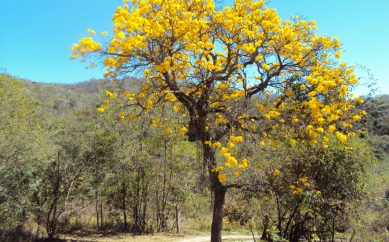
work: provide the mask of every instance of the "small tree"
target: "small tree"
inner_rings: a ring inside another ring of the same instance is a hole
[[[347,230],[353,216],[357,216],[358,203],[365,195],[366,174],[365,169],[373,158],[371,151],[364,140],[355,138],[347,144],[343,144],[331,138],[332,145],[328,148],[307,146],[298,144],[291,146],[287,143],[276,149],[269,147],[266,153],[268,163],[275,163],[267,169],[266,176],[256,188],[264,195],[263,205],[275,208],[265,210],[267,215],[271,218],[267,225],[274,225],[273,235],[292,241],[299,241],[303,239],[310,241],[316,237],[322,240],[334,240],[335,232]],[[262,239],[270,241],[275,241],[265,223]]]
[[[123,90],[107,93],[112,99],[121,100],[121,107],[132,107],[130,118],[135,119],[143,112],[151,109],[163,102],[170,102],[172,108],[189,119],[183,130],[187,129],[191,140],[200,140],[203,148],[203,161],[209,172],[214,199],[211,242],[221,241],[223,206],[227,189],[240,186],[231,179],[227,180],[227,174],[237,175],[248,166],[248,157],[242,157],[234,145],[252,138],[263,143],[277,141],[272,137],[285,122],[293,125],[283,138],[295,142],[309,142],[313,144],[329,146],[328,133],[336,132],[336,136],[343,142],[347,142],[347,130],[353,120],[359,120],[361,114],[356,114],[352,111],[354,106],[349,91],[357,81],[352,69],[336,60],[341,54],[338,39],[319,36],[314,33],[316,26],[313,21],[306,21],[297,17],[290,21],[282,21],[275,10],[267,8],[264,1],[238,0],[231,6],[217,11],[213,0],[145,0],[141,1],[133,0],[131,7],[126,0],[123,7],[119,7],[113,17],[114,35],[104,47],[89,37],[81,39],[79,43],[73,46],[73,58],[95,54],[103,58],[103,63],[107,68],[106,76],[113,78],[144,72],[144,85],[133,93]],[[103,112],[109,106],[107,101],[98,111]],[[217,149],[223,159],[216,159]],[[94,30],[89,30],[90,35],[95,35]],[[161,119],[153,122],[165,122]]]

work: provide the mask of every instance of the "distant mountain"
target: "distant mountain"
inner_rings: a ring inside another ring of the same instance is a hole
[[[23,83],[26,91],[28,93],[42,105],[45,110],[55,114],[55,115],[68,113],[68,112],[77,110],[95,108],[102,102],[102,95],[105,89],[113,89],[117,87],[123,88],[129,90],[134,89],[138,89],[142,81],[142,79],[130,78],[114,82],[106,80],[97,80],[95,79],[83,82],[71,84],[65,84],[45,83],[29,81],[6,74],[0,74],[0,81],[6,79]]]

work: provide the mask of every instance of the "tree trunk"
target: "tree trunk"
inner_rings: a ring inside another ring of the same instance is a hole
[[[180,205],[178,204],[177,203],[176,208],[176,233],[179,234],[181,233],[181,214]]]
[[[101,200],[100,201],[100,227],[102,227],[104,222],[103,219],[103,204]]]
[[[266,214],[263,220],[263,232],[261,238],[262,240],[269,241],[270,239],[270,237],[268,233],[269,221],[269,216],[267,215]]]
[[[335,217],[333,217],[332,220],[332,227],[331,238],[331,242],[334,242],[335,240]]]
[[[223,208],[225,200],[225,195],[227,190],[219,181],[216,173],[211,173],[211,177],[212,189],[214,194],[213,213],[211,232],[211,242],[221,242],[221,233],[223,222],[223,215],[224,213]]]
[[[100,228],[100,221],[99,217],[98,204],[98,191],[96,188],[95,195],[95,209],[96,215],[97,229],[99,232]]]
[[[126,209],[126,203],[127,189],[124,181],[122,184],[122,206],[124,222],[124,231],[127,231],[128,229],[128,225],[126,211],[127,207]]]
[[[53,239],[56,234],[57,230],[57,218],[58,220],[57,213],[57,208],[60,195],[60,191],[59,191],[62,178],[60,172],[60,152],[58,152],[57,155],[57,160],[55,165],[55,169],[54,171],[56,176],[55,178],[55,182],[53,188],[53,194],[52,192],[53,198],[53,202],[52,202],[47,216],[46,229],[49,239]]]
[[[212,169],[216,167],[215,155],[214,150],[204,143],[203,148],[204,152],[203,157],[204,161],[207,165],[209,172],[211,184],[211,189],[213,193],[214,197],[213,202],[213,213],[211,231],[211,242],[221,242],[221,233],[223,222],[223,208],[225,201],[225,196],[227,189],[224,185],[220,183],[217,172],[212,172]]]

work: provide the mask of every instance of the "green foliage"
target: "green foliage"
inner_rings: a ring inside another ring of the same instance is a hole
[[[365,126],[370,134],[375,135],[383,136],[385,135],[389,135],[389,95],[383,95],[366,99],[366,102],[360,107],[365,110],[367,114],[364,119]]]
[[[28,216],[29,200],[25,198],[30,194],[30,189],[34,184],[34,180],[36,173],[35,165],[41,158],[46,156],[44,141],[46,137],[42,131],[44,129],[42,120],[35,108],[36,102],[28,93],[26,87],[26,82],[7,76],[0,75],[0,102],[1,106],[0,111],[0,220],[2,224],[1,230],[14,229],[22,224]]]
[[[365,170],[373,158],[370,149],[363,140],[354,140],[348,145],[344,145],[333,139],[334,144],[328,149],[308,146],[284,144],[276,148],[265,151],[271,164],[264,175],[266,182],[261,184],[260,190],[263,198],[263,207],[270,207],[274,206],[277,210],[269,210],[267,216],[271,219],[264,224],[264,237],[270,240],[271,236],[267,230],[276,225],[278,231],[278,235],[290,241],[297,241],[302,238],[312,240],[315,236],[323,240],[331,239],[335,231],[344,231],[350,228],[351,219],[357,212],[356,202],[364,197],[365,191],[364,187],[366,183]]]
[[[165,127],[149,127],[155,117],[172,119],[168,128],[175,130],[188,120],[162,106],[156,113],[149,113],[132,122],[121,119],[114,107],[100,115],[95,109],[103,93],[96,91],[103,87],[102,82],[94,81],[76,85],[51,85],[31,83],[9,76],[0,74],[0,223],[2,240],[10,239],[5,234],[10,231],[21,235],[24,231],[31,231],[31,236],[54,237],[63,232],[81,229],[95,229],[101,231],[127,231],[135,233],[162,232],[173,232],[177,230],[177,208],[183,219],[184,232],[209,228],[211,207],[207,205],[212,199],[202,161],[201,146],[184,140],[182,136],[164,132]],[[293,241],[297,232],[312,240],[331,238],[333,232],[353,234],[359,239],[370,239],[374,232],[376,240],[386,240],[388,206],[387,193],[388,169],[387,100],[385,96],[371,99],[359,108],[367,110],[367,116],[361,124],[368,131],[347,145],[340,143],[334,138],[328,149],[286,142],[273,146],[262,146],[249,142],[237,144],[240,154],[251,161],[251,168],[234,179],[243,189],[232,190],[227,196],[225,216],[229,223],[226,229],[232,230],[249,229],[266,231],[263,238],[275,241],[286,239]],[[117,85],[128,88],[139,88],[141,82],[137,80],[123,81],[116,84],[105,84],[112,91]],[[125,117],[131,116],[131,110],[127,111]]]

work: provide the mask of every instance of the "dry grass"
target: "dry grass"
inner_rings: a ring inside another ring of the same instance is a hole
[[[185,237],[184,236],[178,235],[158,234],[152,235],[132,235],[128,233],[127,233],[112,235],[101,234],[95,233],[96,234],[80,235],[64,235],[60,236],[61,239],[75,241],[102,241],[106,242],[111,241],[120,242],[118,241],[135,242],[147,242],[151,241],[170,242],[176,242],[181,240]]]
[[[61,239],[68,241],[89,241],[87,242],[96,241],[102,241],[106,242],[113,241],[117,242],[121,241],[132,242],[154,242],[152,241],[159,242],[206,242],[210,240],[210,236],[197,236],[191,235],[187,236],[173,235],[164,234],[148,235],[133,236],[129,234],[113,235],[111,236],[95,234],[96,235],[80,236],[61,236]],[[251,235],[243,234],[236,234],[234,235],[223,235],[223,241],[229,241],[233,242],[238,241],[240,242],[245,241],[253,241]]]

